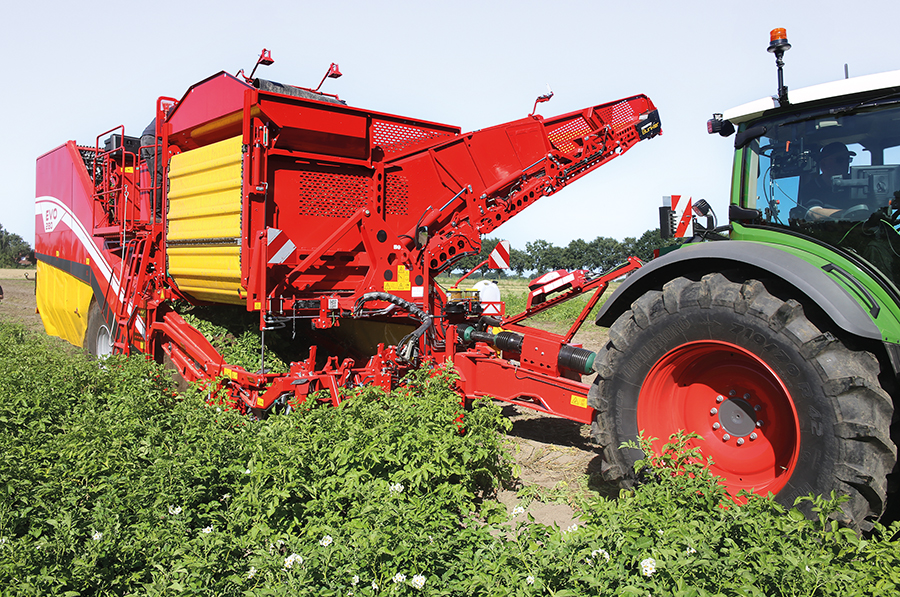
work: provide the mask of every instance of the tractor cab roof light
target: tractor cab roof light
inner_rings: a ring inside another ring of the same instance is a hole
[[[790,49],[791,45],[788,41],[785,28],[776,28],[770,31],[770,42],[767,51],[775,54],[778,80],[778,93],[777,98],[780,105],[785,106],[789,103],[788,98],[788,88],[784,85],[783,78],[783,68],[784,64],[783,59],[784,52]]]

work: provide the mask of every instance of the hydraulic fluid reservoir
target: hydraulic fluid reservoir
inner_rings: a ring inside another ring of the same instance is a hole
[[[479,291],[479,297],[483,311],[483,315],[502,316],[501,303],[501,292],[496,281],[490,280],[483,280],[475,284],[473,288]]]

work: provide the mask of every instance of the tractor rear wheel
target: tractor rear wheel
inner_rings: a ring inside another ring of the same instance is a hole
[[[96,301],[92,301],[89,309],[87,327],[83,347],[88,353],[95,357],[101,358],[110,356],[113,352],[113,335],[112,330],[103,317],[101,309]]]
[[[712,473],[720,476],[731,496],[746,488],[763,495],[774,493],[778,502],[790,507],[796,498],[810,493],[827,495],[834,490],[851,498],[843,506],[844,522],[868,530],[884,511],[888,475],[896,460],[896,448],[888,435],[893,409],[891,398],[878,383],[879,364],[871,353],[851,350],[829,333],[823,333],[807,319],[798,301],[775,298],[760,281],[732,282],[720,274],[708,274],[700,282],[677,277],[658,291],[645,292],[610,328],[610,340],[596,357],[597,376],[589,394],[589,403],[597,412],[592,434],[604,451],[606,478],[626,485],[631,482],[634,461],[643,457],[638,450],[618,449],[622,443],[639,436],[659,438],[653,446],[658,450],[674,432],[684,429],[702,437],[691,444],[713,459]]]

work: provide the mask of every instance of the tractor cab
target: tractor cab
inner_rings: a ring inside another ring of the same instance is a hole
[[[786,228],[856,254],[875,266],[896,284],[900,284],[900,127],[900,92],[899,88],[892,96],[862,100],[845,98],[840,102],[766,116],[741,124],[736,138],[738,149],[735,173],[740,180],[735,203],[741,207],[758,210],[764,224]],[[896,84],[900,87],[900,72],[896,72]]]
[[[900,106],[900,71],[843,80],[789,92],[779,87],[779,96],[755,101],[714,116],[707,128],[726,136],[736,130],[731,216],[732,223],[774,227],[787,230],[855,255],[875,267],[896,285],[900,285]]]

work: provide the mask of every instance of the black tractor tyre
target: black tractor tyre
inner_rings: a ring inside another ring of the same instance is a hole
[[[879,363],[872,353],[851,350],[829,332],[823,333],[807,319],[799,302],[775,298],[757,279],[736,284],[717,272],[694,281],[682,277],[669,281],[662,289],[645,292],[610,328],[608,341],[595,360],[597,376],[589,392],[588,404],[597,411],[591,434],[603,450],[605,479],[627,486],[634,482],[634,462],[643,456],[638,450],[620,449],[621,443],[637,439],[639,432],[665,441],[680,428],[697,433],[704,439],[691,441],[716,462],[712,470],[721,476],[732,493],[752,486],[757,494],[774,493],[778,502],[790,508],[797,498],[811,493],[826,496],[833,490],[848,497],[841,522],[868,531],[884,511],[888,476],[896,461],[897,450],[889,435],[894,403],[878,382]]]
[[[114,332],[103,317],[101,308],[96,301],[92,301],[88,313],[88,321],[83,346],[84,350],[96,358],[110,356],[113,351]]]

